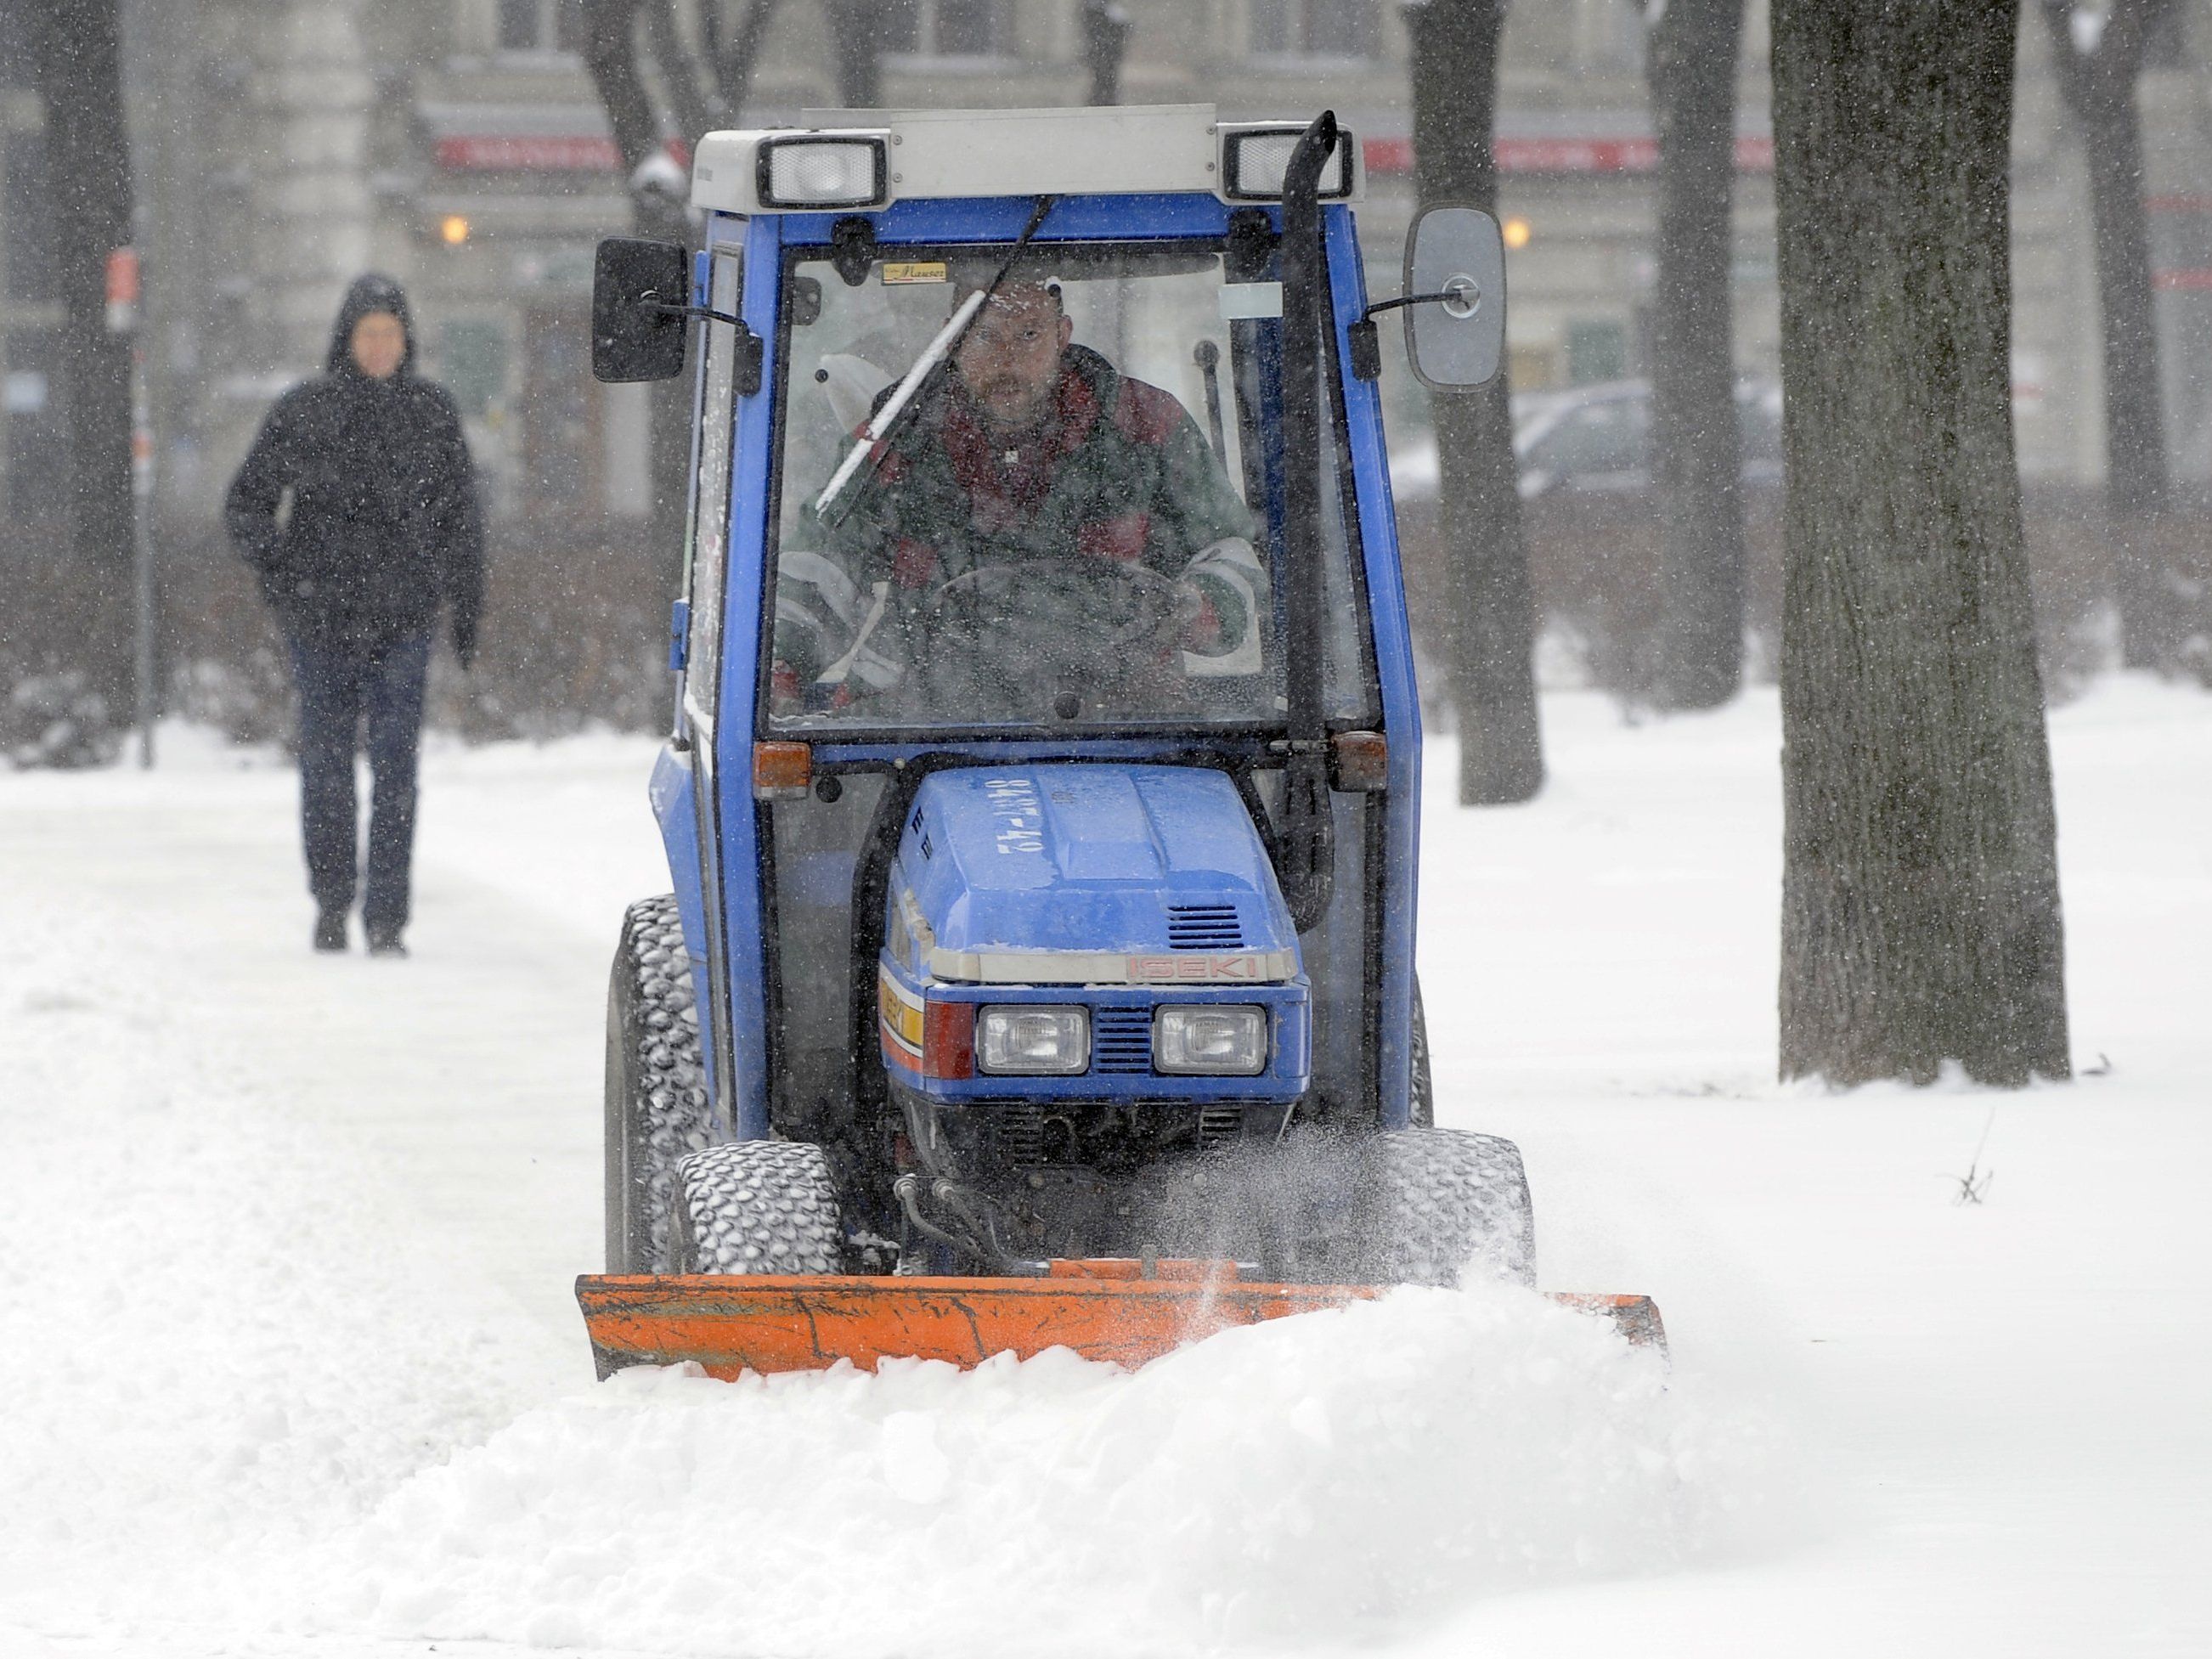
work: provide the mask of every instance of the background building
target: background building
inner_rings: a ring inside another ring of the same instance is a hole
[[[586,320],[592,243],[630,224],[612,143],[584,66],[579,0],[128,0],[125,14],[164,518],[206,522],[270,398],[321,363],[339,290],[362,268],[391,270],[415,295],[427,368],[456,392],[502,519],[628,519],[646,510],[644,389],[598,387],[586,372]],[[1653,137],[1642,70],[1643,22],[1627,0],[1550,0],[1515,7],[1507,27],[1499,147],[1504,210],[1527,233],[1512,261],[1511,367],[1516,389],[1600,381],[1639,373],[1650,320]],[[1412,185],[1402,22],[1389,0],[1122,0],[1134,24],[1121,91],[1127,101],[1212,100],[1233,115],[1296,114],[1333,105],[1368,144],[1370,287],[1394,293]],[[2033,13],[2025,17],[2016,149],[2017,392],[2022,465],[2032,476],[2089,483],[2101,473],[2098,316],[2080,152],[2048,72],[2048,35]],[[2185,480],[2212,472],[2212,0],[2188,0],[2142,85],[2171,459]],[[1066,105],[1085,95],[1079,0],[877,0],[888,105]],[[0,514],[36,514],[64,431],[46,370],[58,314],[43,219],[42,115],[19,51],[0,40],[4,443],[0,443]],[[1735,274],[1740,368],[1774,375],[1778,331],[1764,7],[1754,3],[1744,40]],[[787,0],[777,9],[744,119],[769,125],[837,101],[833,9],[823,0]],[[1400,422],[1424,425],[1425,407],[1395,359],[1387,381]],[[678,25],[696,31],[700,0],[677,0]],[[0,0],[1,21],[34,0]]]

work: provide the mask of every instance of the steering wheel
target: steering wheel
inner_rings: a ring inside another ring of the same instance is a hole
[[[1182,678],[1176,635],[1183,604],[1176,582],[1139,563],[1087,556],[1044,555],[977,567],[942,584],[929,599],[917,618],[923,640],[922,678],[931,706],[938,714],[1031,720],[1136,711],[1173,701],[1172,689]]]

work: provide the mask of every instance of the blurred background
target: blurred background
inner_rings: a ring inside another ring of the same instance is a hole
[[[410,291],[423,370],[456,394],[481,471],[494,550],[483,660],[469,681],[440,665],[433,721],[472,736],[547,735],[598,722],[646,729],[665,719],[664,642],[675,534],[653,512],[648,387],[599,386],[588,376],[586,326],[593,242],[645,215],[593,83],[585,0],[124,0],[120,53],[144,289],[139,335],[153,441],[152,531],[160,577],[159,678],[166,707],[247,738],[280,737],[289,716],[274,635],[220,531],[222,495],[270,399],[321,366],[340,289],[364,268],[390,271]],[[1510,257],[1510,368],[1544,680],[1603,685],[1632,708],[1649,702],[1657,592],[1648,437],[1656,143],[1646,78],[1647,13],[1630,0],[1540,0],[1506,14],[1496,148]],[[1395,0],[645,0],[634,18],[643,80],[680,167],[685,129],[787,123],[816,106],[1066,105],[1094,95],[1100,14],[1122,25],[1116,94],[1123,102],[1212,101],[1231,116],[1299,116],[1332,106],[1365,145],[1370,290],[1393,295],[1413,196],[1405,19]],[[2106,469],[2100,311],[2084,150],[2033,6],[2023,21],[2014,151],[2014,405],[2045,660],[2056,691],[2119,659],[2101,518]],[[57,216],[65,198],[22,23],[37,0],[0,0],[1,581],[0,675],[18,731],[59,706],[51,639],[92,607],[83,586],[115,579],[71,560],[64,491],[70,447]],[[2161,525],[2179,613],[2164,667],[2203,675],[2212,413],[2212,0],[2162,7],[2137,77],[2165,453],[2174,508]],[[1747,15],[1739,85],[1732,277],[1747,544],[1749,675],[1771,677],[1778,592],[1779,383],[1765,5]],[[1434,529],[1437,468],[1426,398],[1390,347],[1384,380],[1417,627],[1431,640],[1445,627]],[[739,110],[714,72],[743,36],[750,56]]]

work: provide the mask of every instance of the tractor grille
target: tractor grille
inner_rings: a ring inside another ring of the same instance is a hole
[[[1101,1006],[1092,1008],[1092,1069],[1093,1073],[1146,1074],[1152,1072],[1152,1009],[1148,1006]]]
[[[1169,939],[1172,949],[1188,951],[1235,951],[1243,948],[1243,935],[1234,904],[1184,904],[1167,906]]]
[[[1199,1130],[1200,1146],[1208,1150],[1239,1140],[1243,1133],[1244,1114],[1242,1106],[1213,1106],[1200,1109],[1199,1115]]]
[[[998,1115],[998,1146],[1001,1157],[1017,1168],[1036,1168],[1045,1162],[1045,1141],[1042,1109],[1032,1103],[1017,1103],[1001,1108]]]
[[[1188,1103],[1169,1101],[1047,1103],[1031,1100],[992,1102],[969,1122],[981,1138],[984,1155],[1002,1172],[1054,1169],[1091,1169],[1120,1180],[1147,1164],[1236,1146],[1250,1132],[1273,1139],[1286,1109],[1280,1106],[1207,1105],[1194,1109]]]

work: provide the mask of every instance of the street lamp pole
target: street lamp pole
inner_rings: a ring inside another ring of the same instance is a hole
[[[155,645],[155,586],[150,523],[153,480],[153,452],[150,411],[142,338],[138,331],[141,285],[138,257],[134,246],[111,250],[106,270],[106,324],[110,331],[131,337],[131,385],[134,578],[136,720],[139,736],[139,766],[151,769],[155,761],[155,722],[156,715]]]

